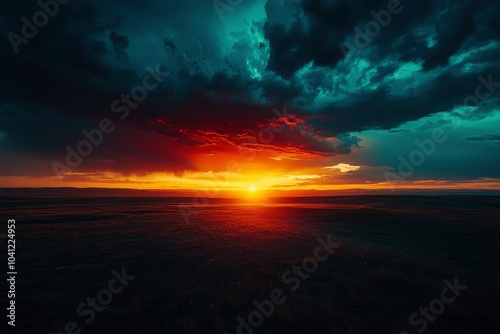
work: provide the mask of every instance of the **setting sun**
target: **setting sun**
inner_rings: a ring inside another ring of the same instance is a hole
[[[248,190],[252,192],[255,192],[256,191],[256,187],[254,185],[250,185],[252,186],[249,186]]]

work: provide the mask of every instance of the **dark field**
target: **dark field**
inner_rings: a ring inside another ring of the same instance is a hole
[[[410,333],[500,333],[500,196],[448,196],[436,197],[414,196],[364,196],[280,199],[264,205],[216,198],[186,225],[177,205],[193,203],[191,198],[37,198],[0,196],[1,217],[16,220],[17,304],[16,333],[60,333],[71,320],[85,333],[237,333],[238,317],[245,319],[256,309],[252,302],[269,299],[272,290],[281,289],[286,299],[256,328],[240,328],[240,333],[399,333],[404,330]],[[112,270],[120,272],[122,268],[135,277],[121,292],[114,294],[108,305],[94,316],[77,314],[77,307],[89,297],[95,298],[113,277]],[[319,237],[326,241],[328,234],[337,247],[329,258],[322,262],[297,286],[283,281],[282,275],[294,265],[302,265],[304,259],[313,256]],[[413,319],[418,325],[410,324],[409,317],[442,296],[446,280],[453,283],[456,278],[465,289],[431,320],[419,315]],[[6,239],[3,233],[2,248],[6,248]],[[79,331],[70,327],[70,333]]]

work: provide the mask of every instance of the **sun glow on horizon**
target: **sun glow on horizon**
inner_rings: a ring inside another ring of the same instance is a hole
[[[202,172],[185,171],[182,175],[171,173],[151,173],[144,175],[130,174],[126,175],[108,171],[96,173],[84,172],[67,172],[61,177],[54,176],[48,177],[22,177],[18,176],[0,177],[0,188],[16,188],[20,187],[41,188],[49,187],[102,188],[114,188],[173,191],[184,196],[201,193],[207,196],[232,196],[253,201],[264,201],[270,196],[305,195],[318,194],[325,191],[352,191],[361,193],[365,192],[396,189],[405,190],[500,190],[500,178],[483,178],[457,182],[448,180],[430,180],[386,182],[367,182],[362,179],[346,179],[349,175],[354,178],[356,176],[351,169],[359,166],[332,164],[328,169],[323,166],[288,173],[284,171],[264,170],[250,166],[241,170],[217,172],[210,171]],[[344,172],[340,170],[337,168],[344,168]]]

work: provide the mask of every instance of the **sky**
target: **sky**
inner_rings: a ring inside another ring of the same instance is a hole
[[[111,1],[25,0],[4,3],[0,18],[0,187],[95,187],[153,189],[196,189],[246,191],[273,191],[415,189],[500,190],[500,2],[492,0],[476,1],[421,0],[417,1],[339,0],[253,0]]]

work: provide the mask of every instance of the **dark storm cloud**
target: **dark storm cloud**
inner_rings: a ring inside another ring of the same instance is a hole
[[[425,68],[429,70],[438,66],[447,64],[450,56],[454,55],[460,48],[465,40],[471,36],[477,30],[477,25],[474,18],[470,13],[474,10],[473,6],[467,6],[459,13],[452,13],[458,17],[455,17],[444,22],[446,23],[438,22],[437,26],[438,34],[436,45],[431,48],[429,52],[424,53],[423,57],[425,61]]]
[[[345,131],[360,131],[372,129],[390,129],[410,120],[415,120],[428,115],[442,111],[449,111],[456,105],[473,105],[464,103],[465,99],[470,96],[474,96],[476,87],[481,83],[477,78],[479,74],[473,73],[462,75],[456,75],[452,70],[437,76],[434,80],[424,91],[418,92],[411,98],[406,95],[398,96],[387,86],[382,86],[372,92],[366,92],[357,96],[353,94],[352,99],[339,103],[333,104],[319,111],[322,116],[316,123],[319,128],[325,131],[329,130],[333,133],[339,133]],[[500,64],[483,70],[483,77],[487,77],[489,73],[499,73],[498,76],[493,77],[496,84],[500,82]]]
[[[458,51],[462,44],[469,38],[479,41],[498,37],[498,2],[494,1],[475,2],[471,1],[420,1],[416,2],[402,1],[394,1],[401,4],[402,12],[397,15],[393,15],[387,28],[374,38],[373,45],[378,53],[385,55],[392,53],[398,53],[405,59],[423,58],[428,69],[446,64],[449,57]],[[266,23],[265,31],[272,48],[270,68],[283,75],[292,73],[310,61],[314,61],[317,66],[333,66],[344,57],[336,52],[335,48],[350,35],[355,35],[354,27],[365,29],[364,24],[374,20],[371,11],[376,13],[387,9],[388,1],[302,1],[298,7],[298,15],[289,28],[281,24]],[[420,36],[416,30],[426,28],[427,24],[436,29],[436,44],[431,47],[425,47],[425,39],[429,35]],[[277,6],[271,6],[272,2],[268,2],[268,10],[276,10]],[[288,61],[280,63],[281,58]]]
[[[499,142],[500,140],[500,133],[495,133],[497,134],[480,135],[476,136],[471,136],[466,138],[466,139],[471,141],[488,142]]]
[[[174,41],[171,39],[169,39],[165,38],[164,41],[165,46],[169,47],[172,51],[175,51],[176,47]]]
[[[113,44],[116,54],[120,57],[126,58],[126,54],[125,51],[129,45],[129,41],[127,37],[125,36],[118,35],[115,31],[112,31],[109,37]]]
[[[0,148],[11,156],[20,151],[40,159],[59,159],[65,155],[64,147],[79,142],[82,129],[94,127],[102,117],[115,117],[110,110],[111,102],[141,82],[147,66],[160,66],[171,73],[125,121],[115,123],[119,129],[81,168],[111,168],[128,172],[132,162],[141,166],[140,170],[178,170],[193,168],[181,148],[211,145],[210,130],[238,147],[238,139],[253,135],[273,118],[272,108],[289,105],[289,113],[304,121],[307,131],[286,132],[276,139],[275,146],[288,145],[326,154],[347,154],[360,140],[347,132],[371,129],[389,129],[436,112],[448,110],[475,90],[478,74],[498,73],[494,80],[500,81],[499,46],[469,56],[472,62],[485,64],[480,73],[462,72],[449,59],[465,48],[472,49],[499,38],[500,4],[496,1],[401,1],[404,10],[392,20],[359,56],[379,66],[367,89],[349,92],[344,99],[321,103],[316,102],[341,90],[338,86],[330,86],[328,75],[347,80],[348,71],[357,67],[355,63],[340,66],[346,56],[338,45],[352,39],[356,28],[373,19],[370,12],[387,8],[387,0],[329,1],[264,1],[266,17],[248,19],[247,27],[241,28],[246,7],[242,6],[227,14],[225,22],[235,19],[234,25],[222,26],[210,4],[187,1],[163,2],[145,1],[74,2],[61,6],[58,14],[15,54],[7,37],[1,40],[0,67],[0,103],[20,108],[22,114],[3,107],[0,113],[0,131],[7,133],[0,141]],[[389,79],[404,61],[423,61],[423,73],[435,73],[426,88],[406,93]],[[5,2],[0,19],[0,28],[4,35],[11,31],[21,34],[22,16],[30,17],[40,9],[36,1]],[[328,138],[335,135],[342,145],[332,145]],[[429,47],[429,36],[434,36],[435,43]],[[290,15],[283,17],[284,5]],[[155,135],[162,139],[155,144]]]
[[[498,31],[494,23],[500,9],[499,3],[494,1],[479,2],[465,1],[423,1],[415,2],[401,1],[402,11],[399,15],[393,15],[390,24],[368,45],[372,50],[369,59],[373,62],[382,62],[384,58],[393,54],[406,61],[422,60],[425,71],[449,65],[449,58],[457,53],[465,43],[470,48],[488,40],[498,40]],[[449,110],[454,104],[459,104],[474,91],[477,75],[493,73],[500,78],[499,47],[472,57],[487,57],[482,59],[471,59],[471,61],[482,61],[491,64],[479,73],[457,73],[458,68],[450,68],[437,75],[431,85],[433,89],[417,92],[411,97],[399,95],[383,84],[374,90],[353,93],[350,98],[326,107],[315,109],[321,116],[318,123],[322,130],[335,134],[346,131],[360,131],[368,129],[389,129],[410,120],[414,120],[436,112]],[[355,35],[354,27],[364,29],[364,24],[375,19],[369,14],[372,10],[376,12],[386,9],[388,1],[302,1],[298,6],[297,14],[288,27],[281,23],[274,24],[267,22],[264,29],[271,48],[268,69],[288,79],[309,62],[326,70],[333,68],[344,58],[338,45]],[[395,69],[393,65],[387,65],[386,70],[381,70],[372,81],[376,82]],[[435,45],[428,47],[426,39],[430,36],[431,28],[435,31]],[[269,12],[277,9],[270,1],[267,6]]]
[[[282,23],[275,24],[267,22],[265,26],[265,34],[271,46],[271,53],[268,68],[283,76],[288,77],[293,74],[303,66],[311,61],[318,66],[333,67],[346,56],[339,45],[347,40],[349,36],[355,33],[354,28],[359,27],[363,29],[365,24],[373,19],[369,12],[374,11],[386,10],[389,1],[385,0],[329,1],[318,1],[304,0],[297,5],[297,16],[288,28]],[[432,14],[429,0],[418,1],[418,6],[412,3],[401,2],[407,12],[412,12],[407,17],[393,16],[389,28],[384,30],[375,43],[383,49],[378,50],[382,53],[405,50],[405,46],[399,50],[391,50],[391,45],[398,38],[402,37],[407,38],[405,32],[410,33],[413,26],[426,20],[427,15]],[[266,6],[269,12],[280,10],[280,6],[271,1]],[[408,44],[415,42],[411,39]]]

